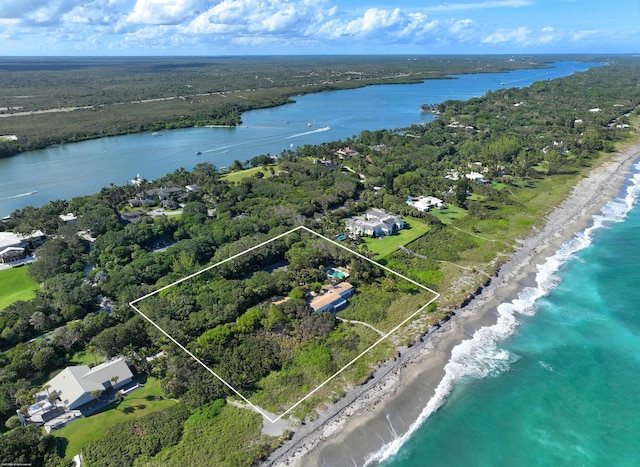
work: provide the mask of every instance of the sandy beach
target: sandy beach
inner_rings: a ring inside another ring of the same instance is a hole
[[[423,341],[409,348],[401,349],[401,357],[380,367],[369,382],[348,392],[345,397],[321,412],[316,420],[296,428],[293,436],[268,458],[264,465],[287,466],[319,466],[364,465],[372,454],[405,434],[428,404],[436,409],[442,401],[434,400],[435,391],[445,376],[445,365],[450,361],[452,350],[462,342],[471,338],[477,330],[497,323],[497,305],[513,301],[524,288],[535,284],[536,267],[542,264],[559,249],[563,242],[590,225],[593,218],[607,202],[619,195],[634,162],[640,159],[640,143],[635,143],[592,170],[589,176],[580,180],[566,199],[548,215],[543,228],[534,230],[530,236],[523,240],[488,286],[465,307],[456,310],[455,315],[438,329],[431,329]]]

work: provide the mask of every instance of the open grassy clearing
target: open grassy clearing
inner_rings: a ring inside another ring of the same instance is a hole
[[[0,271],[0,311],[13,303],[20,300],[27,301],[35,297],[35,291],[39,285],[29,276],[27,267],[21,267],[17,268],[11,268]]]
[[[98,352],[92,353],[81,351],[75,353],[70,360],[70,364],[81,365],[86,365],[92,367],[100,364],[105,361],[105,357]]]
[[[80,419],[52,433],[55,437],[64,438],[68,441],[65,453],[65,458],[70,459],[81,451],[83,447],[104,435],[107,429],[121,422],[134,420],[159,410],[167,408],[175,404],[175,401],[168,399],[156,399],[157,396],[164,397],[158,379],[148,377],[144,386],[126,395],[122,402],[117,405],[113,403],[105,410],[85,418]]]
[[[457,219],[460,219],[467,216],[467,211],[460,207],[452,205],[448,205],[445,209],[439,210],[435,209],[430,211],[431,213],[442,222],[446,224],[450,223]]]
[[[411,217],[406,217],[405,221],[409,225],[393,235],[379,238],[365,238],[365,240],[368,250],[376,254],[375,260],[385,258],[400,248],[400,246],[404,246],[419,238],[427,232],[430,228],[428,224],[419,219]]]
[[[269,168],[257,167],[251,168],[225,174],[220,177],[223,180],[233,183],[238,183],[243,179],[252,177],[259,173],[263,174],[265,179],[273,176]]]

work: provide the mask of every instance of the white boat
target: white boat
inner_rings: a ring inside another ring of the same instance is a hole
[[[162,133],[160,132],[154,132],[153,131],[152,136],[162,136]]]

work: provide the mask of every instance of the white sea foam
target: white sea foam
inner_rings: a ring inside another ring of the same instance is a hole
[[[557,274],[558,269],[578,252],[591,244],[592,238],[594,232],[613,223],[622,222],[640,196],[640,162],[633,167],[634,173],[623,196],[608,203],[603,207],[600,214],[593,216],[593,224],[566,241],[555,254],[547,259],[544,264],[538,266],[536,277],[536,287],[525,287],[512,302],[500,304],[497,309],[499,315],[496,324],[477,330],[471,339],[466,340],[453,348],[451,358],[444,368],[445,375],[436,388],[433,396],[406,433],[383,446],[380,450],[368,457],[365,465],[381,462],[396,454],[401,447],[420,426],[437,410],[443,405],[457,383],[463,379],[471,377],[480,378],[498,374],[509,370],[510,364],[517,360],[516,356],[498,347],[498,343],[513,335],[518,324],[518,315],[529,316],[535,314],[535,302],[555,288],[560,280]],[[553,368],[546,366],[541,362],[542,366],[553,372]]]

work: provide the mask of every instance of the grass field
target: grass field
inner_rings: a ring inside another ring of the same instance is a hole
[[[455,206],[451,205],[447,205],[446,209],[439,210],[435,209],[430,211],[432,214],[442,222],[448,224],[457,219],[463,218],[467,215],[467,211],[465,209]]]
[[[19,300],[27,301],[35,297],[35,291],[39,285],[29,276],[27,267],[21,267],[19,268],[12,268],[0,271],[0,310],[5,308],[9,305]]]
[[[59,430],[52,432],[56,437],[65,438],[68,442],[65,453],[65,458],[70,459],[81,451],[84,446],[104,435],[108,429],[118,423],[137,419],[159,410],[168,408],[177,402],[169,399],[156,400],[155,396],[163,395],[158,379],[149,377],[142,388],[136,390],[125,396],[124,400],[118,405],[109,406],[109,409],[75,421]]]
[[[104,356],[96,352],[95,354],[82,351],[75,353],[70,360],[70,363],[78,365],[86,365],[91,367],[100,364],[105,360]]]
[[[220,177],[221,179],[229,182],[236,183],[246,178],[252,177],[261,171],[266,179],[272,176],[271,172],[267,167],[266,171],[263,167],[255,167],[239,171],[229,173],[225,174]]]
[[[365,241],[368,249],[376,254],[376,259],[385,258],[403,246],[415,240],[423,235],[429,230],[429,226],[423,220],[409,217],[405,219],[408,226],[401,230],[396,234],[380,238],[366,238]]]

